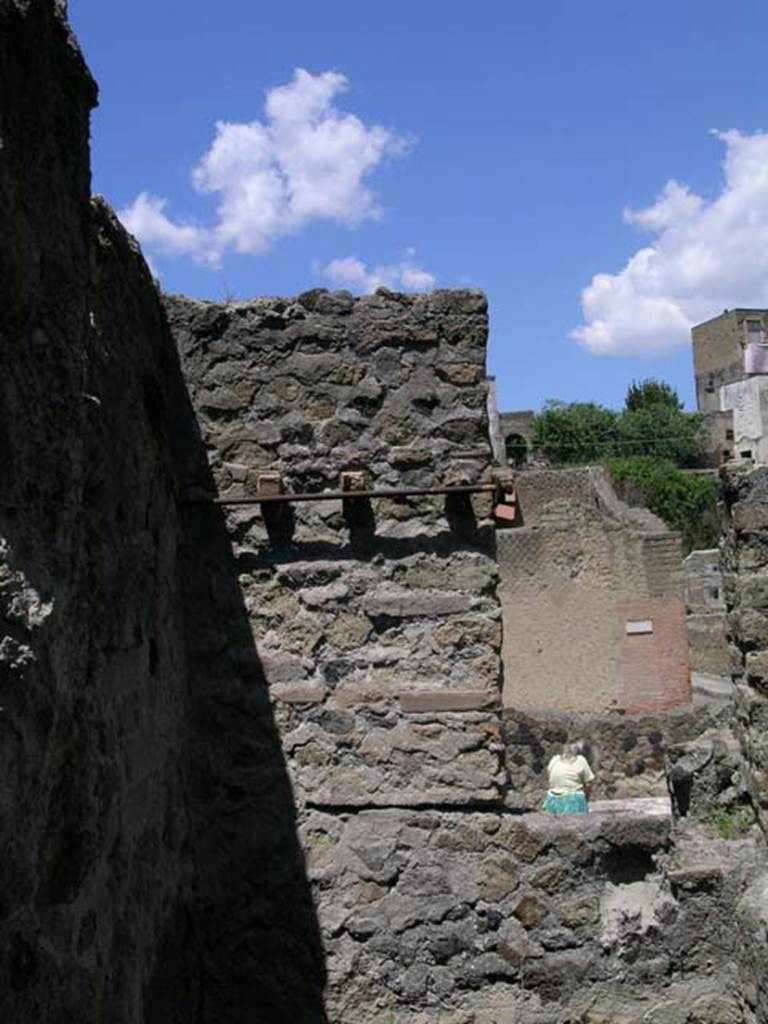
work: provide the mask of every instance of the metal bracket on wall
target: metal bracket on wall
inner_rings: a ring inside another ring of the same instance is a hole
[[[362,471],[343,471],[341,475],[342,490],[346,493],[355,496],[367,490],[367,479],[366,474]]]
[[[251,497],[231,498],[208,497],[198,498],[180,498],[178,503],[183,506],[209,505],[226,506],[241,506],[293,502],[412,497],[438,495],[489,493],[494,495],[493,514],[499,519],[511,520],[515,519],[515,495],[513,477],[506,472],[495,475],[493,480],[476,484],[456,485],[439,484],[431,487],[369,488],[364,471],[344,471],[341,475],[342,489],[337,491],[303,492],[293,493],[283,491],[281,476],[277,473],[265,473],[257,475],[257,494]]]
[[[517,498],[513,475],[508,472],[502,472],[495,476],[497,490],[493,510],[494,519],[506,522],[514,522],[517,517]]]
[[[278,473],[266,473],[257,475],[257,494],[260,501],[270,498],[274,498],[282,495],[282,479]]]

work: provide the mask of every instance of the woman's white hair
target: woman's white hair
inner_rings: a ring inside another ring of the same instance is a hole
[[[582,754],[584,747],[581,741],[565,743],[562,749],[562,757],[568,760],[573,759]]]

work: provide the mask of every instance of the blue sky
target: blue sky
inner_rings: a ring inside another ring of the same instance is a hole
[[[693,392],[688,326],[731,305],[768,305],[768,73],[764,56],[768,6],[759,2],[666,1],[551,0],[461,3],[450,0],[392,0],[385,6],[335,0],[291,2],[136,0],[129,4],[70,0],[70,18],[102,93],[93,120],[93,184],[137,232],[165,289],[213,299],[298,292],[319,286],[472,286],[488,293],[491,317],[489,369],[497,377],[501,408],[537,408],[547,398],[592,400],[620,407],[629,381],[655,375],[671,382],[691,407]]]

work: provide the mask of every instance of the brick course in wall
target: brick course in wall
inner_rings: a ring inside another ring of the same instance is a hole
[[[618,602],[616,608],[621,639],[618,667],[618,705],[628,713],[663,711],[691,703],[691,687],[688,656],[688,643],[684,601],[681,596],[637,598]],[[628,634],[626,624],[632,622],[652,622],[654,632],[645,634]]]

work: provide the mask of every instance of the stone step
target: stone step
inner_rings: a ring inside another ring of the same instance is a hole
[[[658,815],[671,816],[671,803],[668,795],[662,796],[624,799],[590,800],[590,814],[617,814],[648,815]]]

